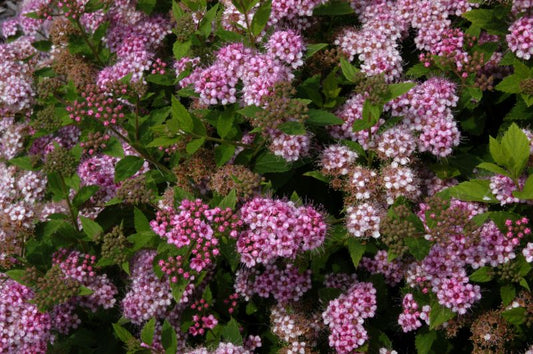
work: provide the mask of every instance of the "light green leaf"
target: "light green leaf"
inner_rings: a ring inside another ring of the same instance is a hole
[[[232,343],[236,345],[242,345],[243,341],[242,337],[240,333],[240,326],[238,322],[233,318],[231,318],[231,320],[223,327],[222,332],[222,337],[227,341]]]
[[[153,341],[153,339],[155,328],[156,320],[153,316],[144,326],[141,332],[141,339],[145,344],[152,345]]]
[[[493,195],[491,191],[489,186],[490,182],[489,180],[480,180],[474,179],[474,180],[463,182],[453,187],[449,188],[450,195],[458,199],[465,201],[474,201],[488,203],[498,203],[498,201]]]
[[[342,73],[347,80],[351,82],[355,82],[357,74],[360,70],[357,69],[345,59],[346,58],[341,57],[340,61]]]
[[[118,162],[115,167],[115,182],[119,182],[124,180],[132,176],[140,170],[144,163],[144,159],[134,156],[130,155],[125,157]]]
[[[254,36],[258,36],[262,32],[266,25],[269,19],[271,13],[271,9],[272,1],[268,0],[262,3],[256,11],[252,20],[251,29]]]
[[[347,244],[351,259],[355,268],[357,268],[361,259],[364,254],[366,250],[366,245],[364,245],[358,240],[354,238],[350,238],[347,240]]]
[[[320,126],[335,125],[341,125],[345,122],[332,113],[322,110],[313,109],[309,109],[308,114],[308,118],[306,121],[307,124]]]
[[[103,228],[96,222],[88,218],[83,216],[79,216],[82,226],[83,230],[90,238],[94,240],[96,236],[103,234]]]
[[[471,281],[480,283],[484,282],[488,282],[492,280],[492,269],[489,267],[485,266],[478,269],[469,276],[469,278]]]
[[[501,141],[501,146],[506,156],[506,163],[505,165],[511,173],[514,178],[518,178],[522,173],[528,162],[530,153],[530,144],[528,139],[524,132],[515,124],[513,123],[504,135]]]

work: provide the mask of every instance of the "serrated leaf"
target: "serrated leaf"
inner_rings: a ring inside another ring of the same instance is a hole
[[[269,152],[265,152],[258,157],[256,161],[254,171],[259,174],[268,173],[277,173],[289,171],[290,167],[288,163],[281,157],[275,155]]]
[[[518,75],[510,75],[506,77],[500,82],[500,83],[495,86],[496,89],[502,92],[514,94],[520,93],[522,91],[520,85],[522,78]]]
[[[325,175],[318,171],[309,171],[305,173],[302,175],[311,177],[323,182],[328,183],[329,183],[329,177],[325,176]]]
[[[114,331],[114,332],[118,339],[120,339],[122,342],[127,343],[135,339],[131,333],[126,329],[120,325],[116,323],[112,324]]]
[[[215,155],[215,159],[216,165],[220,167],[226,163],[234,156],[236,148],[235,145],[224,144],[220,144],[222,145],[217,146],[214,151]]]
[[[480,283],[484,282],[488,282],[492,280],[492,271],[490,267],[485,266],[478,269],[469,276],[469,278],[471,281]]]
[[[176,332],[170,323],[165,319],[162,327],[161,338],[161,342],[165,350],[165,354],[177,354],[177,345],[178,345]]]
[[[495,164],[486,162],[480,163],[477,167],[494,173],[506,176],[509,176],[509,174],[506,170]]]
[[[254,105],[249,105],[237,111],[237,113],[249,118],[255,118],[256,114],[259,112],[263,111],[264,109]]]
[[[194,139],[189,142],[186,146],[186,152],[190,155],[192,155],[202,147],[206,140],[205,136],[200,138]]]
[[[23,157],[18,157],[10,159],[9,162],[10,164],[18,167],[25,170],[34,170],[33,163],[29,156],[21,156]]]
[[[138,0],[137,3],[136,7],[139,11],[140,10],[149,15],[151,14],[156,4],[156,0]]]
[[[115,137],[111,137],[106,143],[106,147],[101,151],[105,154],[112,157],[122,158],[124,157],[124,153],[122,145],[119,140]]]
[[[419,78],[426,75],[430,72],[430,68],[425,66],[423,63],[417,63],[407,70],[406,75],[406,76],[415,78]]]
[[[141,339],[145,344],[152,345],[153,341],[154,334],[155,328],[156,320],[153,316],[143,327],[141,333]]]
[[[194,123],[192,118],[190,114],[180,101],[174,96],[172,96],[172,100],[171,111],[172,118],[176,123],[177,131],[172,132],[177,134],[180,129],[186,132],[192,132],[194,128]]]
[[[359,70],[355,68],[352,64],[348,62],[345,58],[341,57],[340,62],[341,66],[341,70],[344,76],[347,80],[351,82],[355,82],[356,80],[357,74]]]
[[[474,180],[463,182],[455,186],[448,189],[450,195],[460,200],[467,201],[474,201],[488,203],[498,203],[498,201],[493,195],[491,191],[489,186],[490,182],[489,180],[482,180],[474,179]]]
[[[75,196],[72,201],[73,206],[77,208],[78,208],[84,203],[88,200],[99,190],[99,186],[82,186]]]
[[[22,281],[25,275],[26,271],[22,269],[13,269],[5,272],[6,275],[11,279],[21,284],[23,284],[23,282]]]
[[[278,129],[284,133],[291,135],[305,135],[306,131],[305,127],[302,123],[294,121],[288,121],[283,123],[278,126]]]
[[[192,41],[188,40],[184,42],[180,42],[176,41],[173,46],[173,54],[176,60],[178,60],[188,55],[190,49],[192,45]]]
[[[251,30],[254,36],[258,36],[262,32],[266,25],[269,19],[271,12],[272,0],[267,0],[262,3],[256,11],[252,20]]]
[[[218,135],[222,138],[226,138],[231,131],[233,127],[233,124],[235,116],[233,112],[229,111],[223,111],[219,116],[217,120],[216,125]]]
[[[83,216],[79,216],[79,218],[81,222],[83,230],[90,238],[94,240],[96,236],[103,234],[103,228],[96,222],[91,219],[88,218]]]
[[[511,194],[516,197],[523,200],[528,200],[533,199],[533,174],[529,175],[521,191],[515,191]]]
[[[354,238],[349,238],[347,241],[348,250],[354,266],[356,269],[358,266],[360,261],[366,250],[366,245],[364,245],[358,240]]]
[[[231,318],[231,320],[223,327],[222,332],[222,336],[225,340],[226,341],[230,342],[236,345],[241,345],[243,344],[243,340],[239,330],[240,326],[237,321],[233,318]]]
[[[526,318],[526,314],[527,312],[525,308],[521,307],[518,307],[502,312],[502,317],[512,324],[516,325],[520,325],[525,322]]]
[[[174,76],[169,74],[163,74],[165,75],[157,74],[148,74],[150,75],[146,75],[146,80],[149,82],[162,86],[174,86],[175,82],[176,81]]]
[[[388,85],[388,88],[389,92],[386,97],[386,100],[389,101],[401,96],[405,94],[411,90],[412,88],[416,86],[416,83],[412,82],[404,82],[402,83],[396,83]]]
[[[429,331],[431,332],[417,334],[415,338],[415,346],[417,350],[417,354],[428,354],[431,352],[431,348],[433,344],[437,338],[437,333],[434,331]]]
[[[144,159],[134,156],[130,155],[125,157],[118,162],[115,167],[115,182],[119,182],[124,180],[132,176],[140,170],[144,163]]]
[[[93,294],[94,292],[93,290],[84,286],[80,286],[77,295],[80,296],[87,296]]]
[[[500,294],[502,301],[503,306],[507,306],[515,299],[516,295],[516,290],[513,284],[506,284],[508,285],[503,285],[500,289]]]
[[[322,49],[327,47],[329,45],[326,43],[315,43],[307,46],[306,57],[306,58],[310,58],[311,57],[316,53]]]
[[[38,41],[35,41],[31,43],[32,46],[38,50],[44,52],[49,52],[52,47],[52,42],[47,40],[42,40]]]
[[[140,209],[136,207],[134,207],[134,226],[137,233],[149,232],[153,232],[148,219]]]
[[[245,310],[247,315],[251,315],[257,312],[258,310],[257,306],[251,301],[247,303],[246,308]]]
[[[218,9],[219,5],[218,3],[215,3],[204,15],[199,27],[199,31],[205,38],[209,37],[212,31],[213,27],[213,21],[214,21],[217,14]]]
[[[336,0],[328,1],[326,4],[316,7],[313,12],[313,15],[317,16],[335,16],[353,14],[354,12],[349,3],[342,1]]]
[[[437,302],[431,303],[430,320],[430,329],[435,329],[441,325],[445,322],[455,317],[456,314],[449,309],[442,306]]]
[[[343,120],[332,113],[322,110],[313,109],[309,109],[308,114],[308,118],[306,121],[307,124],[320,126],[335,125],[341,125],[345,122]]]
[[[235,189],[232,189],[220,202],[217,207],[219,207],[224,210],[224,209],[229,208],[233,210],[235,208],[237,201],[237,197]]]
[[[504,165],[511,173],[514,178],[518,178],[522,173],[528,162],[530,153],[530,144],[529,140],[525,134],[514,122],[509,128],[502,138],[501,143],[502,150],[506,156],[506,160]]]
[[[410,253],[419,261],[425,258],[429,252],[432,246],[431,242],[423,238],[417,237],[409,237],[405,239],[405,243],[408,247]]]

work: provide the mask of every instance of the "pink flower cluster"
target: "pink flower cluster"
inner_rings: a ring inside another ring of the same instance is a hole
[[[112,308],[116,301],[115,297],[118,291],[115,285],[108,279],[106,274],[100,275],[96,274],[93,267],[97,258],[77,251],[69,251],[65,249],[59,249],[53,256],[52,263],[58,265],[67,278],[74,279],[93,292],[89,295],[76,297],[74,301],[81,306],[88,308],[95,313],[99,307],[106,309]]]
[[[167,312],[167,308],[171,305],[172,297],[170,286],[168,281],[159,279],[154,272],[152,264],[156,255],[156,251],[144,250],[135,255],[130,264],[130,276],[131,282],[130,289],[126,294],[121,303],[124,317],[130,320],[132,323],[140,325],[153,317],[160,318],[164,318]]]
[[[4,274],[0,274],[0,351],[8,353],[47,353],[47,345],[50,339],[50,332],[52,325],[51,319],[49,313],[40,313],[35,304],[29,303],[33,298],[33,293],[31,289],[8,278]]]
[[[196,312],[192,317],[193,324],[189,328],[188,332],[193,336],[203,335],[206,331],[214,328],[218,323],[218,321],[212,314],[206,315],[205,314],[209,308],[209,306],[204,299],[200,299],[191,305],[191,309]]]
[[[87,91],[82,92],[83,101],[75,101],[71,106],[67,106],[70,118],[79,123],[83,118],[95,119],[101,122],[105,126],[112,125],[116,125],[118,121],[124,118],[124,105],[118,101],[117,97],[112,97],[103,90],[95,87],[92,88],[88,88]],[[126,93],[124,89],[122,93]]]
[[[325,324],[329,326],[331,333],[329,336],[329,345],[339,353],[351,353],[364,344],[368,340],[368,336],[367,332],[363,326],[365,319],[374,317],[377,308],[376,295],[376,290],[371,283],[360,282],[353,285],[350,289],[336,299],[329,302],[328,307],[322,315]]]
[[[524,16],[515,21],[509,28],[509,33],[506,38],[509,48],[516,56],[525,60],[529,60],[533,54],[533,17],[529,16]]]
[[[211,209],[199,199],[194,201],[183,200],[177,210],[169,208],[157,212],[156,219],[151,221],[150,224],[154,232],[178,248],[191,247],[191,260],[176,258],[174,266],[164,266],[167,274],[177,274],[181,276],[189,275],[187,270],[183,268],[186,264],[192,270],[198,273],[212,265],[219,253],[218,244],[218,237],[223,234],[235,238],[243,222],[228,208],[223,210],[218,207]]]
[[[239,236],[237,243],[237,249],[241,256],[241,261],[251,268],[260,263],[269,264],[279,257],[294,258],[298,253],[318,248],[324,241],[327,227],[322,215],[310,206],[296,207],[293,202],[256,197],[242,206],[240,214],[246,228]]]
[[[304,293],[311,289],[311,271],[308,270],[302,273],[296,267],[291,264],[287,264],[284,269],[280,269],[277,265],[266,265],[263,271],[254,268],[250,269],[246,268],[237,271],[235,285],[235,291],[241,296],[248,301],[255,293],[261,297],[267,298],[271,295],[280,303],[285,303],[293,301],[298,301]]]
[[[404,272],[404,265],[402,261],[397,259],[390,261],[388,259],[388,252],[384,250],[379,250],[374,257],[374,260],[364,256],[361,260],[361,266],[371,273],[374,274],[382,274],[384,277],[387,284],[391,286],[395,286],[403,280]]]
[[[407,293],[404,297],[402,303],[403,312],[399,316],[398,320],[398,324],[401,326],[404,333],[415,330],[422,326],[421,320],[425,321],[429,326],[429,315],[431,308],[429,305],[424,305],[420,310],[418,304],[414,299],[412,293]]]

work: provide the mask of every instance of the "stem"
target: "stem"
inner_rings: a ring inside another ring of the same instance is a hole
[[[245,13],[245,20],[249,39],[253,48],[256,48],[256,40],[252,32],[252,30],[249,18],[249,13],[247,10]]]
[[[86,32],[78,18],[76,18],[75,22],[82,34],[82,37],[86,44],[88,45],[92,52],[95,58],[99,65],[103,67],[105,65],[101,60],[99,56],[98,50],[95,48],[89,39]]]
[[[71,204],[69,195],[68,194],[68,189],[65,182],[63,175],[61,173],[57,173],[59,174],[62,187],[64,194],[65,192],[65,197],[70,214],[71,218],[71,221],[76,230],[79,231],[79,229],[77,221],[77,217]]]
[[[137,144],[135,144],[113,127],[109,127],[116,135],[131,146],[139,155],[159,169],[164,171],[165,173],[170,174],[172,175],[172,171],[162,164],[154,159],[149,155],[137,147]]]

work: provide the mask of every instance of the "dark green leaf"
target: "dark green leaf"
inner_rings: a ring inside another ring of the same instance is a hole
[[[217,132],[219,136],[223,139],[227,137],[233,127],[233,124],[235,116],[233,112],[229,111],[223,111],[219,116],[216,123]]]
[[[341,67],[342,72],[345,78],[349,81],[354,82],[356,81],[357,73],[360,71],[347,61],[345,58],[341,57],[340,61]]]
[[[153,339],[155,328],[156,320],[153,316],[144,326],[141,332],[141,339],[145,344],[152,345],[153,341]]]
[[[272,2],[273,1],[269,0],[262,2],[262,3],[256,11],[252,20],[251,30],[254,36],[258,36],[262,32],[266,25],[269,19],[271,12],[271,6]]]
[[[294,121],[288,121],[283,123],[278,126],[278,129],[287,134],[292,135],[305,135],[306,131],[305,127],[302,123]]]
[[[508,285],[503,285],[500,289],[500,293],[502,301],[503,306],[507,306],[515,299],[516,295],[516,290],[513,284],[506,284]]]
[[[202,147],[205,142],[206,138],[205,137],[201,137],[201,138],[191,140],[187,145],[186,148],[186,152],[190,155],[194,154],[199,149]]]
[[[429,252],[432,246],[431,242],[423,238],[419,237],[409,237],[405,239],[405,243],[408,247],[410,253],[419,261],[425,258]]]
[[[276,173],[289,171],[290,167],[284,159],[269,152],[265,152],[257,158],[254,170],[255,172],[260,174],[267,173]]]
[[[311,125],[323,126],[330,125],[340,125],[345,122],[332,113],[322,110],[313,109],[309,109],[308,114],[308,118],[305,122]]]
[[[521,191],[515,191],[513,192],[513,196],[523,200],[528,200],[533,199],[533,174],[529,175]]]
[[[355,268],[357,268],[361,259],[364,254],[366,250],[366,245],[363,245],[360,241],[355,238],[352,237],[347,240],[347,244],[351,259]]]
[[[313,15],[323,16],[327,15],[328,16],[333,16],[353,14],[354,12],[349,3],[342,1],[336,0],[328,1],[326,4],[316,7],[313,12]]]
[[[144,163],[143,159],[136,156],[129,155],[125,157],[119,161],[116,165],[115,170],[115,182],[119,182],[124,180],[134,175],[142,167]]]
[[[240,333],[240,326],[237,321],[233,318],[231,318],[231,320],[223,327],[222,331],[222,335],[225,340],[225,341],[230,342],[236,345],[242,345],[243,343],[242,337]]]
[[[386,98],[387,102],[401,96],[405,94],[411,90],[412,88],[416,86],[416,83],[412,82],[403,82],[401,83],[396,83],[388,85],[388,88],[389,92]]]
[[[510,75],[504,78],[495,88],[500,91],[502,92],[514,94],[520,93],[521,91],[520,83],[522,79],[520,76],[515,74],[516,75]]]
[[[307,46],[306,58],[309,58],[322,49],[327,47],[329,45],[326,43],[314,43],[316,44],[311,44]]]
[[[79,216],[82,226],[83,230],[90,238],[94,240],[96,236],[103,234],[103,228],[96,222],[88,218],[83,216]]]
[[[75,196],[72,201],[73,206],[77,208],[78,208],[90,198],[99,190],[99,186],[82,186]]]
[[[137,9],[142,11],[149,15],[151,14],[156,4],[156,0],[138,0],[137,3],[136,7]]]
[[[521,307],[517,307],[509,310],[505,311],[502,313],[502,317],[512,324],[516,325],[520,325],[525,322],[526,318],[526,314],[527,312],[525,308]]]
[[[41,40],[39,41],[35,41],[31,43],[33,47],[40,51],[45,52],[51,51],[50,50],[52,46],[52,42],[47,40]]]
[[[236,149],[235,145],[223,144],[221,144],[215,148],[215,161],[217,166],[221,166],[228,162],[234,155]]]
[[[436,329],[445,322],[455,317],[456,314],[449,309],[442,306],[436,301],[431,304],[430,319],[430,329]]]
[[[205,15],[204,15],[199,27],[199,31],[203,36],[207,38],[211,34],[213,27],[213,22],[216,16],[218,10],[219,4],[217,3],[209,9]]]
[[[469,279],[474,282],[487,282],[491,280],[492,280],[492,270],[490,267],[486,266],[478,269],[470,275]]]
[[[309,171],[305,173],[302,175],[312,177],[323,182],[328,183],[329,183],[329,177],[325,176],[325,175],[318,171]]]
[[[451,195],[456,198],[465,201],[473,201],[489,203],[498,203],[498,201],[493,195],[491,191],[489,186],[490,182],[489,180],[480,180],[474,179],[474,180],[463,182],[455,186],[448,189]]]
[[[192,45],[192,42],[189,40],[184,42],[180,42],[176,41],[173,46],[173,53],[176,60],[178,60],[186,56],[187,56]]]
[[[14,158],[10,160],[9,161],[10,164],[21,168],[21,169],[28,170],[34,170],[33,163],[30,157],[28,156],[24,156],[20,157]]]
[[[220,202],[217,206],[224,210],[227,208],[234,209],[236,205],[237,201],[237,197],[236,192],[233,188]]]
[[[110,156],[120,158],[124,157],[124,153],[122,145],[119,140],[115,137],[111,137],[107,142],[105,147],[102,152],[107,155]]]
[[[149,82],[159,85],[164,86],[174,86],[175,81],[175,77],[171,75],[167,74],[163,75],[159,74],[150,74],[146,76],[146,80]]]
[[[113,326],[114,332],[118,339],[120,339],[122,342],[127,343],[131,342],[132,338],[134,341],[134,338],[132,334],[127,330],[123,327],[116,323],[113,323],[112,326]]]
[[[192,132],[194,127],[194,123],[191,116],[187,110],[175,96],[172,96],[172,105],[171,109],[172,119],[176,121],[178,130],[181,129],[186,132]],[[173,132],[178,134],[178,131]]]
[[[433,344],[437,338],[437,333],[434,331],[430,331],[426,333],[420,333],[416,335],[415,340],[415,346],[417,350],[417,354],[428,354],[431,352],[431,348]]]
[[[162,327],[161,338],[161,342],[165,350],[165,354],[177,354],[177,346],[178,344],[177,339],[176,332],[170,323],[165,319]]]

